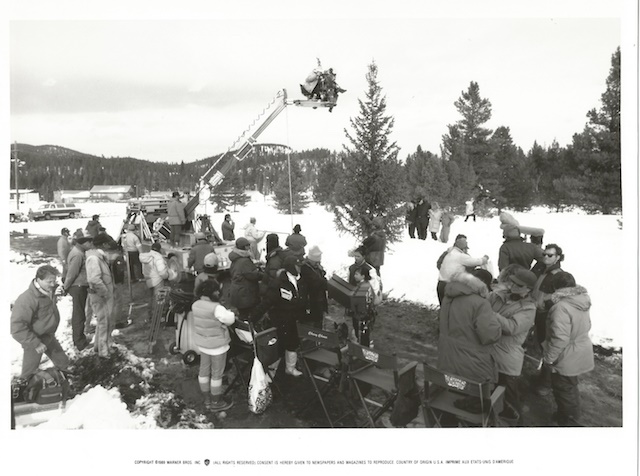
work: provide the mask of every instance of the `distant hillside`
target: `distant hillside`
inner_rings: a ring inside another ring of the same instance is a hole
[[[128,157],[101,157],[72,150],[61,146],[49,145],[36,146],[17,143],[18,158],[26,164],[19,170],[18,183],[19,187],[37,190],[45,200],[53,200],[53,191],[66,189],[77,190],[88,190],[96,185],[136,185],[141,193],[145,190],[189,190],[194,188],[198,180],[214,162],[218,155],[189,163],[170,163],[154,162]],[[259,184],[262,188],[265,177],[274,184],[284,169],[283,161],[287,158],[284,152],[276,146],[266,146],[251,154],[235,171],[241,176],[241,182],[245,189],[256,189]],[[314,173],[307,174],[308,186],[312,186],[318,163],[333,154],[325,149],[315,149],[311,151],[293,152],[291,158],[303,162],[315,162],[314,166],[302,167]],[[10,169],[10,187],[14,187],[14,167]]]

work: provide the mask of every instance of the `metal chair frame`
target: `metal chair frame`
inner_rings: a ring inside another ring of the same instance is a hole
[[[486,427],[499,425],[500,421],[499,414],[503,408],[505,387],[488,382],[478,382],[447,372],[440,371],[427,363],[423,363],[424,379],[424,387],[421,397],[422,409],[425,422],[425,426],[442,427],[442,417],[447,414],[455,417],[460,426],[477,426]],[[454,402],[465,397],[474,397],[479,399],[480,413],[475,413],[455,407]]]

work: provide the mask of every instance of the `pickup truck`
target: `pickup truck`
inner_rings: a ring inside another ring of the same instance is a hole
[[[34,221],[41,219],[49,220],[55,218],[73,218],[81,216],[81,210],[72,203],[44,203],[36,208],[29,210],[29,218]]]

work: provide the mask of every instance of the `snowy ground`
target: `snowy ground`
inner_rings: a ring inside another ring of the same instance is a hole
[[[558,243],[567,255],[562,268],[573,273],[578,283],[588,288],[592,301],[592,338],[595,343],[610,347],[624,346],[625,322],[636,318],[632,298],[635,294],[621,291],[618,267],[628,258],[623,245],[623,232],[618,228],[617,216],[588,215],[578,212],[557,214],[538,209],[528,213],[514,214],[521,224],[545,228],[545,243]],[[243,226],[255,215],[259,229],[280,233],[281,245],[295,224],[300,224],[310,246],[317,244],[323,252],[322,262],[329,275],[335,272],[344,276],[347,267],[353,260],[346,254],[359,243],[351,236],[339,236],[335,230],[331,214],[316,204],[310,205],[303,214],[291,216],[277,213],[269,198],[252,192],[252,201],[232,216],[236,224],[236,236],[241,236]],[[384,287],[390,298],[409,300],[432,306],[437,306],[436,286],[438,274],[435,264],[438,257],[449,245],[431,240],[410,239],[407,233],[401,241],[392,245],[387,253],[382,271]],[[97,387],[71,401],[65,414],[49,422],[47,426],[58,428],[151,428],[153,424],[148,417],[128,414],[115,390],[107,390]],[[116,236],[125,215],[125,204],[111,203],[88,203],[82,205],[84,218],[9,224],[10,231],[21,231],[26,227],[31,234],[57,235],[64,225],[73,231],[86,226],[87,218],[96,213],[101,214],[100,221],[110,234]],[[498,218],[484,219],[466,223],[458,216],[451,229],[451,238],[460,233],[467,234],[471,256],[488,255],[497,270],[498,251],[502,241]],[[26,289],[38,266],[22,255],[10,251],[8,267],[10,298],[11,302]],[[63,323],[56,334],[69,355],[75,354],[70,336],[71,297],[61,298],[59,305]],[[12,375],[19,373],[22,353],[20,346],[12,339],[8,339]],[[218,230],[224,214],[214,212],[206,210]],[[88,405],[102,408],[100,417],[80,410]],[[51,263],[60,266],[56,259]]]

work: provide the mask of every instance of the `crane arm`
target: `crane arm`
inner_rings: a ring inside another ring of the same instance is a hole
[[[185,214],[188,215],[194,211],[199,202],[199,194],[206,186],[215,187],[224,180],[225,177],[237,162],[244,160],[251,151],[258,138],[264,131],[288,105],[286,90],[283,89],[276,97],[272,105],[277,101],[275,108],[246,139],[242,140],[245,134],[239,137],[226,153],[221,156],[203,175],[200,179],[197,186],[197,192],[185,206]],[[236,145],[242,141],[241,146],[236,149]],[[262,112],[265,114],[269,107]]]

